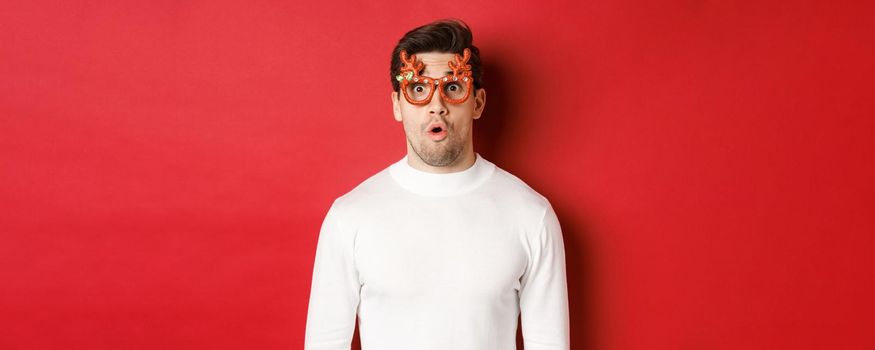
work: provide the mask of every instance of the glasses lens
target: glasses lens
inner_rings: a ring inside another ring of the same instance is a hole
[[[427,99],[433,86],[432,84],[420,82],[408,84],[405,91],[407,96],[413,100],[418,101],[423,101]]]
[[[454,100],[459,99],[465,96],[470,86],[464,82],[460,80],[458,81],[451,81],[445,82],[443,87],[443,91],[446,97]]]

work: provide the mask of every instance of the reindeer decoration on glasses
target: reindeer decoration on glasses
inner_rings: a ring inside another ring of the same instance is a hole
[[[453,60],[447,63],[453,73],[440,78],[422,76],[418,73],[424,68],[424,63],[416,61],[416,54],[412,55],[408,58],[406,50],[401,50],[400,55],[402,66],[396,78],[400,83],[400,89],[408,102],[415,105],[423,105],[428,104],[433,96],[435,88],[437,86],[441,98],[447,102],[455,104],[463,103],[469,96],[472,90],[473,80],[471,66],[468,62],[471,55],[469,48],[465,48],[461,57],[456,53]]]

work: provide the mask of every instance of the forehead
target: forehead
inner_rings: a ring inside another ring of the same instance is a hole
[[[435,77],[443,76],[448,74],[452,74],[452,70],[448,67],[448,62],[453,60],[455,55],[454,53],[435,52],[424,52],[420,53],[416,53],[416,59],[424,64],[424,68],[421,74],[423,75]]]

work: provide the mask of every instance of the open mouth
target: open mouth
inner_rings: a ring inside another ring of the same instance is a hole
[[[442,132],[446,132],[446,125],[442,122],[435,122],[428,125],[428,129],[427,129],[430,134],[437,134]]]
[[[428,135],[432,140],[437,141],[444,140],[442,139],[446,138],[448,133],[446,128],[443,123],[435,123],[429,126],[428,131]]]

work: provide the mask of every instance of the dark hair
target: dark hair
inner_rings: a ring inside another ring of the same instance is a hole
[[[399,91],[401,85],[395,78],[400,72],[401,65],[400,52],[403,48],[410,55],[420,52],[437,52],[462,54],[465,47],[470,49],[471,56],[468,62],[472,67],[472,73],[475,90],[482,87],[482,65],[478,48],[472,45],[473,36],[468,26],[462,20],[452,18],[440,20],[418,27],[407,32],[399,41],[392,52],[390,71],[390,78],[394,91]]]

